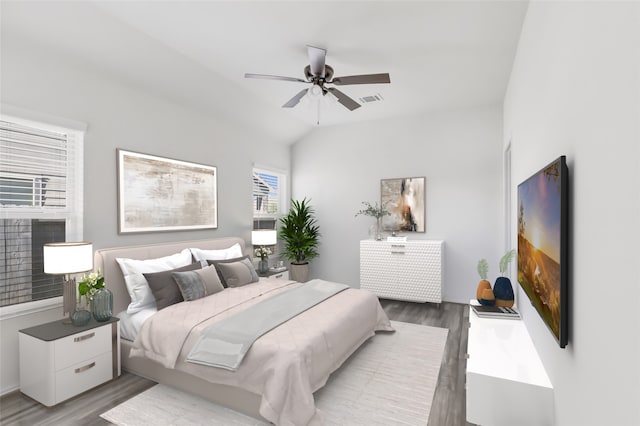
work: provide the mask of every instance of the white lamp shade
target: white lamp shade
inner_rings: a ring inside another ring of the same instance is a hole
[[[60,243],[48,243],[43,245],[44,265],[44,272],[48,274],[70,274],[88,271],[93,269],[93,252],[92,243],[86,242],[64,242]]]
[[[259,245],[264,246],[277,244],[277,230],[253,230],[252,233],[252,245]]]

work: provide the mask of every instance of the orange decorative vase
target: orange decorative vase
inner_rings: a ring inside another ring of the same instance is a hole
[[[488,306],[493,306],[495,303],[495,297],[492,290],[490,282],[487,280],[481,280],[478,285],[477,290],[476,297],[478,301],[481,305]]]

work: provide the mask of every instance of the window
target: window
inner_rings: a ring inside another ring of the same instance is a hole
[[[0,120],[0,233],[4,237],[0,250],[0,307],[56,297],[62,295],[62,277],[43,274],[43,243],[82,240],[82,159],[83,131],[1,115]]]
[[[286,204],[286,175],[284,172],[262,168],[254,167],[253,172],[253,213],[254,219],[275,219],[282,214]]]

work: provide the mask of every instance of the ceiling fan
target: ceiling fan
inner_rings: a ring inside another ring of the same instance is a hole
[[[333,68],[325,63],[327,50],[313,46],[307,45],[308,56],[310,64],[305,67],[304,72],[306,79],[290,77],[260,74],[255,74],[245,73],[245,78],[251,78],[277,80],[297,82],[311,84],[311,87],[302,90],[282,106],[285,108],[291,108],[297,105],[304,96],[308,94],[313,98],[319,98],[329,93],[335,96],[342,105],[352,111],[362,106],[353,99],[334,87],[326,87],[327,84],[336,85],[373,84],[390,83],[390,77],[388,73],[359,75],[337,77],[333,77],[334,73]]]

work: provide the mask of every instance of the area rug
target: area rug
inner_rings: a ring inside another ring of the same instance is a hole
[[[326,425],[427,425],[447,336],[448,329],[392,321],[396,333],[377,333],[375,337],[369,340],[338,370],[332,374],[326,386],[314,394],[316,405],[324,413]],[[199,424],[249,426],[270,424],[236,412],[201,398],[165,385],[157,385],[100,415],[103,419],[120,426],[165,425],[195,425]]]

